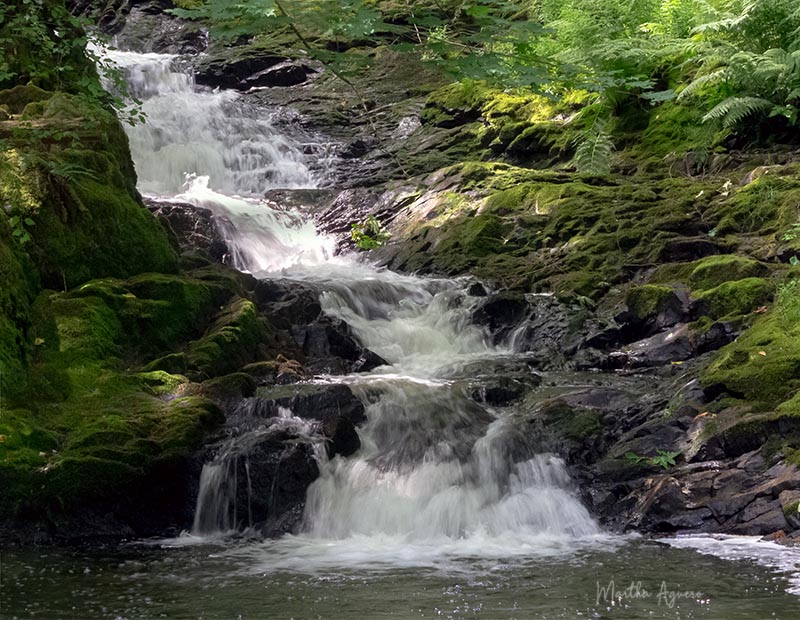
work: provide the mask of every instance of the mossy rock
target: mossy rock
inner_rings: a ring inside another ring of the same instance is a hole
[[[485,87],[475,82],[459,82],[441,88],[433,92],[426,102],[420,115],[422,123],[448,128],[458,126],[475,120],[480,117],[482,108],[490,92]]]
[[[721,385],[732,394],[741,396],[763,408],[770,408],[785,400],[787,396],[800,387],[800,324],[793,321],[786,322],[779,307],[773,309],[755,321],[752,327],[746,331],[734,342],[721,349],[715,359],[700,376],[705,386]]]
[[[680,303],[671,287],[656,285],[644,285],[633,287],[627,292],[625,302],[629,312],[637,319],[641,321],[654,317],[660,313],[665,311],[669,306],[675,303]]]
[[[25,85],[17,85],[10,89],[0,90],[0,105],[6,106],[8,110],[11,114],[18,114],[22,113],[26,106],[31,103],[45,101],[55,94],[50,91],[46,91],[35,85],[27,84]]]
[[[708,290],[730,281],[757,278],[762,278],[770,273],[770,267],[763,263],[751,258],[729,254],[706,257],[686,266],[687,277],[688,283],[693,290],[704,291]]]
[[[748,314],[769,302],[772,298],[774,291],[773,283],[760,278],[744,278],[746,279],[725,282],[701,294],[698,299],[707,315],[714,319],[730,318]]]
[[[186,351],[189,367],[206,376],[216,376],[231,373],[254,361],[259,357],[266,358],[274,358],[278,351],[274,349],[270,351],[270,346],[275,344],[275,334],[273,328],[265,318],[258,315],[257,309],[253,303],[245,299],[236,297],[219,314],[214,323],[203,337],[189,344]]]

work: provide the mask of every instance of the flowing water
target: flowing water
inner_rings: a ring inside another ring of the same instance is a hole
[[[353,256],[334,256],[335,240],[320,234],[303,214],[258,199],[269,188],[315,188],[326,181],[318,166],[309,165],[301,137],[288,137],[239,93],[199,90],[173,57],[115,51],[110,57],[126,70],[133,94],[142,99],[149,123],[128,130],[142,191],[156,198],[178,200],[211,210],[232,248],[234,265],[261,278],[285,277],[316,286],[324,313],[349,323],[360,342],[388,362],[369,373],[314,379],[319,384],[345,383],[364,404],[368,421],[358,430],[363,447],[350,458],[328,458],[314,425],[281,408],[275,416],[241,425],[203,470],[193,528],[176,539],[133,543],[107,548],[5,552],[0,559],[0,618],[210,619],[247,618],[678,618],[791,618],[800,605],[794,580],[799,556],[764,543],[691,539],[661,543],[605,534],[581,503],[564,461],[552,454],[539,452],[534,439],[521,432],[515,407],[496,409],[479,403],[469,395],[484,373],[501,373],[518,361],[511,346],[492,346],[483,330],[469,321],[476,302],[463,280],[425,279],[380,269]],[[264,541],[251,530],[250,508],[236,509],[237,488],[253,487],[250,469],[235,466],[264,435],[288,429],[313,446],[321,475],[310,487],[299,533]]]

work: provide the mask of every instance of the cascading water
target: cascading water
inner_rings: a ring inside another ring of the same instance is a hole
[[[367,421],[360,430],[362,449],[352,457],[327,459],[324,450],[317,450],[320,475],[308,490],[302,533],[273,543],[270,562],[306,562],[339,553],[352,559],[353,548],[362,549],[362,561],[384,553],[397,559],[405,554],[495,554],[501,556],[534,551],[546,542],[598,535],[600,530],[572,492],[564,462],[550,454],[536,454],[515,425],[513,407],[501,413],[470,398],[462,380],[479,367],[511,355],[489,345],[485,333],[469,321],[476,300],[468,295],[463,281],[418,278],[380,269],[349,256],[334,256],[334,240],[321,235],[300,214],[250,199],[270,187],[314,187],[318,181],[309,171],[299,146],[280,134],[236,93],[197,91],[189,75],[178,71],[173,57],[115,52],[111,58],[126,70],[133,94],[143,99],[148,123],[128,130],[143,191],[205,207],[217,214],[233,249],[235,266],[263,278],[279,276],[313,283],[321,292],[322,311],[349,324],[362,344],[390,363],[367,374],[322,379],[346,383],[365,405]],[[194,532],[203,534],[247,525],[249,520],[233,513],[234,498],[243,484],[251,489],[250,468],[236,468],[253,437],[295,420],[289,412],[232,437],[203,471]],[[247,480],[236,479],[236,470],[245,472]],[[313,431],[306,429],[304,436],[312,442]]]

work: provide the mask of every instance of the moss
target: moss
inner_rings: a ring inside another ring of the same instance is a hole
[[[220,375],[232,372],[255,360],[259,355],[264,353],[261,346],[271,341],[272,329],[267,320],[259,316],[253,302],[240,298],[236,298],[221,311],[212,326],[203,337],[189,344],[187,350],[187,359],[190,367],[208,376]],[[277,352],[274,351],[262,357],[274,357]]]
[[[765,175],[736,190],[730,198],[719,202],[712,213],[718,222],[716,229],[718,234],[745,233],[774,234],[789,227],[797,221],[797,206],[800,202],[800,180],[789,176]]]
[[[14,145],[21,156],[0,167],[0,198],[16,203],[14,195],[9,195],[10,179],[15,180],[17,197],[23,191],[29,198],[25,213],[34,223],[30,230],[32,240],[26,249],[45,286],[52,288],[69,288],[93,278],[108,276],[124,277],[145,271],[174,272],[177,268],[177,258],[163,230],[155,219],[141,204],[135,188],[135,174],[128,150],[127,138],[115,115],[97,104],[78,97],[59,93],[43,101],[27,104],[22,116],[35,123],[32,129],[15,134]]]
[[[576,441],[582,442],[597,435],[601,429],[601,420],[600,416],[597,412],[586,410],[575,411],[565,427],[565,434],[570,438]]]
[[[705,386],[722,385],[730,392],[756,403],[761,407],[771,407],[785,400],[786,396],[800,387],[800,325],[793,323],[787,326],[781,319],[781,308],[775,308],[756,320],[751,328],[746,331],[734,342],[721,349],[715,359],[700,376]]]
[[[156,396],[161,396],[174,394],[178,391],[179,387],[186,384],[189,380],[185,376],[173,374],[158,370],[160,371],[141,372],[136,375],[141,381],[147,391]]]
[[[688,265],[688,284],[695,290],[703,291],[713,288],[730,281],[763,277],[769,274],[770,269],[767,265],[751,258],[727,254],[707,257]]]
[[[24,85],[18,85],[6,90],[0,90],[0,104],[6,106],[11,114],[20,114],[28,104],[46,100],[53,96],[54,92],[46,91],[33,84],[26,84]]]
[[[663,310],[665,306],[675,298],[675,294],[672,288],[666,286],[652,285],[645,285],[633,287],[627,293],[625,302],[630,312],[636,317],[641,320],[647,319],[656,315]]]
[[[465,81],[442,87],[431,94],[425,104],[420,114],[420,118],[423,123],[443,127],[452,127],[472,121],[479,117],[489,92],[484,86],[472,81]]]
[[[147,281],[143,276],[132,283],[101,281],[92,283],[76,295],[44,292],[33,305],[33,331],[41,341],[33,358],[27,395],[22,399],[28,409],[3,417],[0,431],[7,439],[0,447],[3,455],[0,479],[12,481],[1,512],[6,516],[32,510],[49,518],[85,507],[87,502],[108,501],[121,495],[121,490],[144,479],[162,459],[186,458],[224,418],[214,402],[202,397],[166,399],[189,381],[184,377],[161,372],[131,374],[124,370],[122,358],[133,345],[127,341],[131,335],[124,327],[125,304],[138,301],[124,285],[129,284],[142,294],[169,296],[176,284],[167,280]]]
[[[769,282],[760,278],[744,278],[746,279],[725,282],[701,294],[698,299],[705,306],[708,315],[712,318],[719,319],[726,317],[732,317],[749,314],[754,310],[770,301],[774,292],[774,286]]]
[[[634,156],[645,162],[663,166],[665,156],[680,156],[693,151],[701,158],[707,158],[723,137],[712,125],[702,122],[703,112],[694,106],[687,106],[672,102],[666,102],[651,111],[647,127],[641,134],[638,143],[632,148]]]

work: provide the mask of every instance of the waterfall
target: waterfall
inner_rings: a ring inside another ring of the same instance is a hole
[[[298,429],[301,422],[288,410],[275,417],[250,417],[203,468],[194,527],[196,535],[250,526],[251,518],[236,512],[237,497],[245,490],[247,502],[268,500],[255,494],[249,459],[258,442],[291,424],[297,441],[315,443],[319,475],[307,491],[301,534],[285,539],[291,558],[301,557],[300,548],[315,547],[317,555],[335,547],[334,541],[359,541],[369,553],[399,545],[432,545],[438,549],[474,549],[486,546],[510,554],[537,547],[542,537],[567,540],[599,534],[599,528],[577,498],[564,462],[554,455],[537,453],[517,422],[514,408],[494,409],[471,398],[464,385],[477,371],[514,355],[512,351],[492,346],[483,330],[469,321],[478,299],[470,296],[464,280],[419,278],[379,268],[352,256],[334,256],[335,240],[319,233],[304,215],[257,199],[266,187],[314,187],[317,183],[299,144],[276,130],[263,110],[253,109],[239,93],[199,90],[174,57],[113,52],[112,59],[126,70],[133,94],[143,99],[148,123],[128,129],[142,191],[212,209],[233,250],[235,266],[263,278],[280,277],[315,283],[324,312],[349,324],[360,342],[390,363],[368,374],[320,379],[346,383],[365,406],[367,421],[359,430],[362,448],[353,457],[326,458],[312,427]]]
[[[174,56],[117,51],[106,51],[109,62],[124,71],[130,96],[141,101],[141,109],[148,121],[128,128],[131,151],[139,178],[139,188],[143,193],[157,195],[174,195],[182,190],[188,173],[207,178],[210,186],[223,193],[257,196],[272,188],[303,188],[316,187],[319,181],[305,164],[301,146],[276,130],[269,116],[246,101],[236,91],[199,89],[196,85],[189,70],[180,71],[178,58]]]

